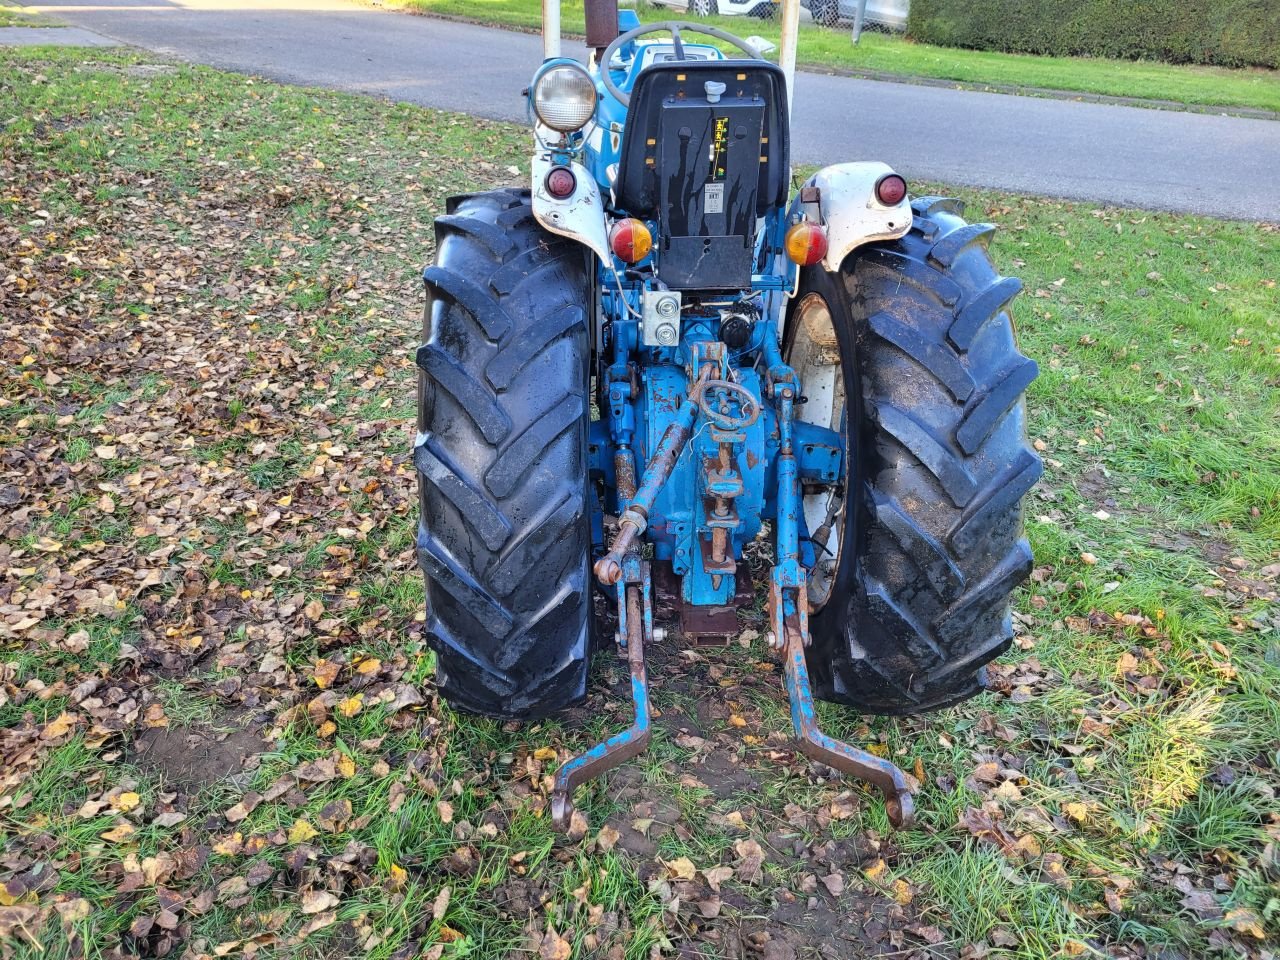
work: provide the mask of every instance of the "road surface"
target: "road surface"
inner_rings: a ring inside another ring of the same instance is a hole
[[[910,178],[1157,209],[1280,222],[1280,122],[1079,102],[802,73],[796,78],[793,159],[800,164],[859,159],[882,159]],[[521,93],[542,56],[536,36],[370,8],[341,0],[35,0],[35,9],[120,41],[192,61],[289,82],[354,91],[496,119],[524,121],[525,111]],[[566,54],[585,55],[580,43],[568,42]]]

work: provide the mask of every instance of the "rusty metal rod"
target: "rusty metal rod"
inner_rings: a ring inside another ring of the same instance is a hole
[[[636,496],[635,458],[631,450],[624,446],[615,452],[614,461],[617,493],[620,504],[627,504]]]

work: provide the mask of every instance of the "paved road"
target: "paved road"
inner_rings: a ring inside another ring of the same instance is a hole
[[[1160,209],[1280,222],[1280,122],[1014,96],[802,73],[797,79],[792,153],[797,162],[821,163],[852,159],[883,159],[910,177]],[[35,0],[35,8],[110,37],[189,60],[291,82],[350,90],[498,119],[524,120],[521,93],[540,57],[540,41],[534,36],[371,9],[340,0]],[[566,53],[585,54],[579,44],[569,43]]]

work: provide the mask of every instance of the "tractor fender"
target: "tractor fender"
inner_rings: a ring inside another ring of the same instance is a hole
[[[611,263],[606,217],[599,190],[594,178],[582,164],[572,161],[556,163],[548,153],[538,153],[532,157],[532,208],[536,219],[548,231],[580,242],[597,254],[603,263]],[[546,183],[549,172],[556,166],[564,166],[571,170],[576,180],[576,187],[571,195],[563,199],[552,196],[547,190]]]
[[[846,257],[857,247],[875,241],[899,239],[908,233],[912,224],[912,212],[908,196],[895,206],[884,205],[877,199],[875,188],[878,181],[894,171],[887,164],[872,161],[835,164],[821,169],[806,182],[792,207],[792,212],[812,214],[811,204],[801,203],[804,187],[817,187],[819,192],[819,216],[827,231],[828,251],[822,262],[827,271],[838,271]]]

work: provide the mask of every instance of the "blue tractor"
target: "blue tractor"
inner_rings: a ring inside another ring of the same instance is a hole
[[[428,301],[421,349],[416,464],[421,488],[417,555],[426,579],[426,637],[437,655],[437,686],[454,708],[522,721],[554,714],[586,696],[592,653],[615,644],[631,668],[635,724],[559,768],[551,803],[556,823],[568,825],[575,786],[643,750],[651,727],[644,651],[655,642],[701,642],[738,633],[737,609],[754,597],[743,550],[760,540],[772,555],[767,585],[767,641],[783,660],[797,746],[806,755],[881,788],[894,825],[912,820],[911,781],[892,763],[823,734],[815,720],[815,697],[874,714],[912,714],[956,704],[983,689],[984,669],[1012,640],[1008,597],[1033,564],[1022,529],[1022,500],[1042,470],[1025,437],[1023,393],[1038,368],[1018,352],[1008,309],[1021,284],[996,272],[986,250],[994,227],[964,222],[956,200],[909,196],[905,180],[881,162],[837,163],[793,184],[788,131],[799,0],[783,2],[779,64],[764,58],[766,42],[687,22],[640,23],[613,0],[587,0],[588,63],[561,56],[558,0],[544,2],[544,59],[526,93],[535,137],[531,186],[454,197],[436,222],[437,254],[425,273]],[[657,589],[674,599],[676,624],[654,625]],[[599,596],[617,613],[607,628],[594,611]]]

